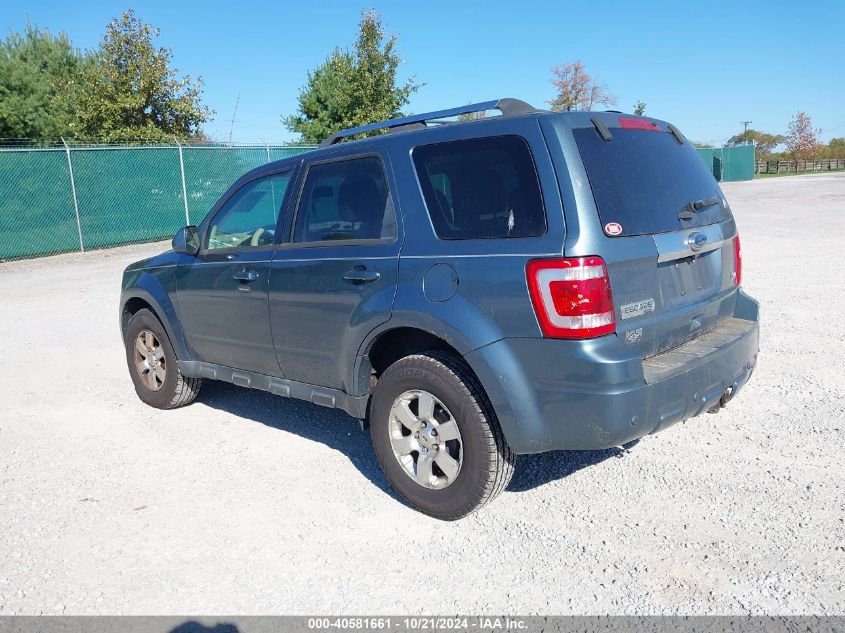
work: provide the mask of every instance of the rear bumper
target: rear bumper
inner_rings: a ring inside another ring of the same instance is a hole
[[[731,388],[734,396],[750,377],[756,362],[759,338],[758,307],[756,301],[739,291],[734,315],[715,329],[675,349],[647,360],[618,356],[621,347],[599,339],[581,342],[543,339],[504,339],[474,351],[466,356],[487,391],[509,444],[516,453],[534,453],[552,450],[586,450],[617,446],[663,429],[705,411],[718,403],[726,389]]]

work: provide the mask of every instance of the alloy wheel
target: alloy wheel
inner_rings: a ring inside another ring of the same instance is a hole
[[[432,394],[423,390],[410,390],[400,395],[391,407],[388,426],[393,453],[406,475],[423,487],[433,489],[442,489],[453,483],[460,472],[463,460],[463,449],[460,431],[454,418],[442,401]]]
[[[138,334],[134,344],[135,366],[142,383],[151,391],[158,391],[164,384],[166,377],[166,361],[163,348],[154,333],[146,329],[142,329]]]

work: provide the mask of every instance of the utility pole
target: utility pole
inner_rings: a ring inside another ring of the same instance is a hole
[[[238,93],[230,125],[229,142],[230,147],[233,142],[233,131],[236,120],[235,118],[238,110],[240,94]]]
[[[740,123],[744,126],[743,135],[745,143],[745,144],[749,144],[754,142],[753,141],[747,137],[747,133],[748,125],[753,122],[751,121],[741,121]]]

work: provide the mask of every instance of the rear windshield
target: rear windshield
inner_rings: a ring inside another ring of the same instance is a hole
[[[716,223],[727,218],[728,210],[721,205],[722,195],[710,171],[689,142],[679,144],[671,133],[618,128],[611,128],[612,140],[604,141],[593,127],[572,130],[588,175],[602,224],[607,234],[627,236],[666,232]]]

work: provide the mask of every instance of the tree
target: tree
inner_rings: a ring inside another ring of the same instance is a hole
[[[829,158],[845,158],[845,138],[841,137],[834,137],[829,142],[827,152]]]
[[[459,115],[458,114],[457,120],[460,122],[466,122],[484,119],[488,117],[486,111],[478,111],[476,112],[471,112]],[[468,102],[467,105],[471,105]]]
[[[767,133],[755,130],[749,128],[742,133],[732,136],[725,144],[729,146],[742,145],[752,143],[755,145],[755,154],[758,160],[762,160],[771,155],[774,148],[784,142],[785,137],[781,135]]]
[[[633,112],[636,115],[641,116],[645,115],[646,103],[640,100],[638,100],[634,107]]]
[[[352,51],[336,48],[323,64],[308,74],[306,85],[299,92],[297,114],[282,117],[282,121],[289,130],[299,133],[304,142],[317,143],[340,130],[403,115],[401,109],[409,103],[410,97],[423,85],[415,83],[415,77],[410,77],[401,85],[397,83],[397,70],[401,61],[397,47],[398,36],[385,34],[380,15],[375,11],[364,11],[361,15],[356,42]]]
[[[282,118],[283,122],[288,129],[299,133],[301,142],[308,144],[317,144],[327,137],[345,127],[355,114],[351,98],[351,90],[346,81],[353,63],[352,55],[337,48],[324,63],[313,71],[309,72],[306,87],[301,88],[298,99],[298,114]]]
[[[797,112],[790,123],[785,139],[787,151],[794,159],[802,160],[806,160],[814,158],[818,144],[817,136],[821,133],[821,130],[813,128],[811,120],[809,116],[803,112]]]
[[[606,87],[587,73],[584,64],[579,60],[554,67],[551,70],[553,76],[550,81],[557,91],[556,97],[549,102],[553,111],[589,110],[598,104],[611,105],[616,103],[615,97],[607,91]]]
[[[457,120],[460,122],[468,122],[477,120],[486,119],[487,115],[485,111],[481,111],[477,112],[474,112],[458,115]]]
[[[92,64],[84,70],[82,86],[68,97],[76,103],[76,115],[71,125],[74,135],[79,138],[101,140],[108,142],[169,142],[188,139],[200,133],[200,125],[209,120],[214,113],[201,103],[202,80],[178,75],[178,71],[170,67],[172,53],[170,49],[156,47],[153,40],[159,35],[159,30],[140,21],[130,9],[109,24]]]
[[[56,98],[68,83],[79,85],[80,71],[85,61],[84,55],[73,47],[64,32],[54,37],[49,31],[27,24],[24,34],[11,33],[6,40],[0,42],[0,137],[44,140],[68,134],[72,108],[69,102]]]

